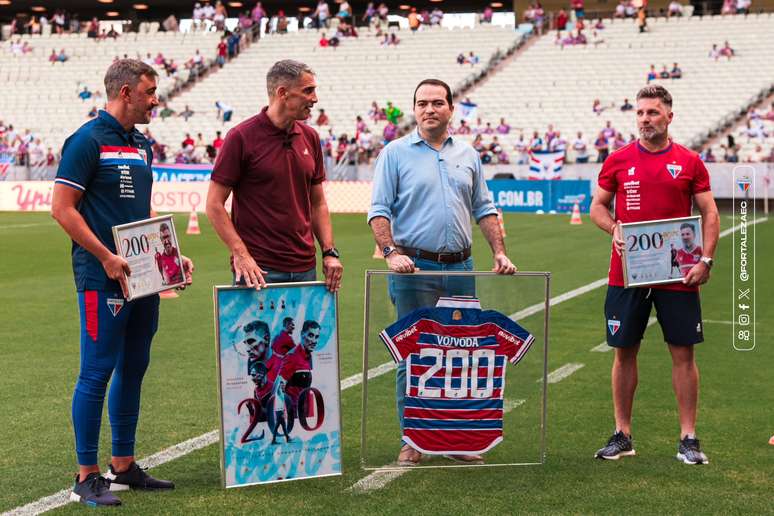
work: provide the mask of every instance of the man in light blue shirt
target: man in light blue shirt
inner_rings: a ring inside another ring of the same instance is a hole
[[[503,274],[512,274],[517,270],[507,256],[497,217],[497,212],[485,183],[478,153],[467,143],[448,134],[448,127],[453,115],[452,95],[449,86],[441,80],[426,79],[417,86],[414,95],[414,113],[418,127],[409,134],[392,142],[383,149],[376,162],[371,208],[368,214],[368,221],[389,268],[396,273],[412,273],[417,270],[428,271],[473,271],[471,217],[478,223],[493,252],[494,265],[492,271]],[[390,277],[389,292],[399,319],[417,308],[435,305],[439,297],[453,295],[475,295],[475,283],[473,277],[425,276],[407,275]],[[402,431],[405,390],[405,362],[398,367],[396,391],[397,409]],[[404,443],[398,458],[399,465],[416,465],[422,455]],[[481,456],[453,456],[453,459],[468,462],[481,462]]]

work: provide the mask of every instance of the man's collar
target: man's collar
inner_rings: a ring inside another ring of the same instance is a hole
[[[115,117],[105,110],[98,110],[98,118],[108,125],[110,127],[120,134],[131,140],[132,143],[138,144],[140,143],[135,139],[139,136],[145,137],[134,125],[130,130],[126,130]]]
[[[292,125],[289,131],[279,128],[272,122],[267,113],[268,106],[264,106],[258,116],[258,120],[271,134],[276,135],[284,134],[295,135],[301,134],[298,121],[294,120]]]
[[[422,142],[428,143],[419,133],[418,127],[415,127],[413,131],[409,134],[409,141],[411,145],[416,144]],[[453,139],[452,135],[448,134],[447,133],[447,137],[444,141],[444,146],[448,141],[453,143]]]
[[[98,117],[106,123],[115,129],[123,133],[131,133],[131,128],[128,132],[115,117],[105,110],[98,110]]]

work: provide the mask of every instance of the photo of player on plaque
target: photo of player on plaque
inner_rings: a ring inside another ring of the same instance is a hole
[[[682,282],[692,267],[701,261],[702,253],[702,233],[700,216],[621,224],[622,237],[625,243],[623,254],[624,283],[626,287],[642,286]]]
[[[162,285],[173,285],[182,281],[183,273],[179,258],[179,253],[173,240],[173,233],[170,227],[166,222],[162,222],[159,227],[159,233],[163,249],[162,251],[156,250],[155,258],[162,281]]]
[[[328,291],[323,282],[272,284],[259,291],[245,287],[215,287],[215,308],[221,414],[222,471],[225,488],[255,484],[341,474],[341,440],[337,314],[336,295]]]
[[[131,272],[127,277],[128,294],[127,300],[133,300],[185,285],[182,260],[172,215],[166,215],[112,227],[117,253],[128,262]]]

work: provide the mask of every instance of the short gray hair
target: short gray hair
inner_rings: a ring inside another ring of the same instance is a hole
[[[314,71],[307,64],[297,61],[288,59],[276,62],[270,69],[266,77],[268,94],[270,98],[274,96],[277,88],[280,86],[288,86],[296,83],[301,77],[303,73],[314,75]]]
[[[159,76],[155,69],[149,65],[137,59],[119,59],[111,64],[106,73],[104,79],[105,90],[108,100],[116,98],[119,94],[122,87],[127,84],[131,89],[135,87],[143,76],[148,76],[154,78]]]

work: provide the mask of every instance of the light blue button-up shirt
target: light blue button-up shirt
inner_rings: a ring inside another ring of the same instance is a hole
[[[479,154],[468,144],[449,135],[439,151],[422,139],[416,128],[413,132],[388,144],[379,155],[375,167],[371,207],[368,214],[368,221],[381,215],[391,221],[394,240],[398,245],[417,248],[432,252],[457,252],[472,245],[472,233],[471,216],[478,222],[483,217],[497,213],[484,179]]]

